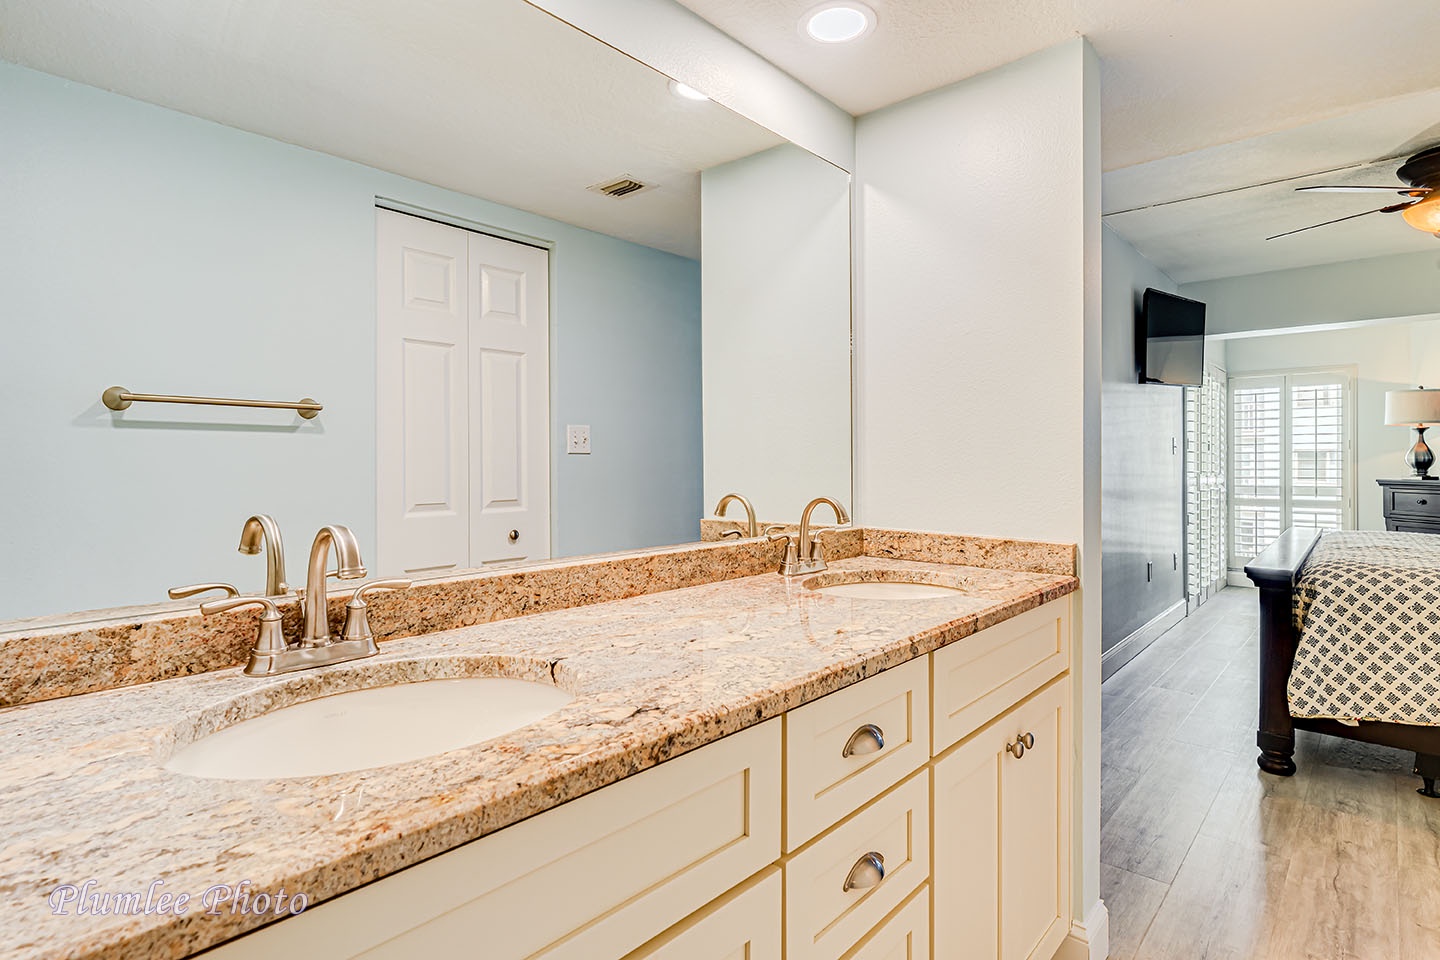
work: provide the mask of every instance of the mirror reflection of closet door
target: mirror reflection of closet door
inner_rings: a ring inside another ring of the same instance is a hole
[[[497,562],[542,559],[549,555],[548,254],[545,250],[386,210],[377,210],[377,569],[387,573],[434,574]]]

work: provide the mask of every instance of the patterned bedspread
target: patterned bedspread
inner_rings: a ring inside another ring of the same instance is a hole
[[[1379,532],[1331,532],[1323,536],[1303,568],[1294,596],[1294,615],[1300,638],[1288,688],[1291,715],[1298,717],[1387,721],[1440,726],[1440,535]]]

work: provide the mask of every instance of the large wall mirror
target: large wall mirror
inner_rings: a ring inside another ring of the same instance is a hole
[[[78,0],[8,5],[0,47],[0,293],[4,318],[0,387],[7,461],[0,501],[0,620],[163,602],[170,586],[216,580],[260,593],[266,565],[235,550],[246,518],[269,513],[283,530],[290,583],[302,583],[312,536],[326,523],[350,526],[372,575],[444,576],[469,568],[691,542],[723,492],[749,496],[764,521],[793,521],[811,496],[850,497],[850,175],[520,0],[196,5],[182,0],[103,8]],[[101,393],[118,385],[131,394],[319,402],[324,409],[308,420],[291,410],[135,401],[114,411]]]

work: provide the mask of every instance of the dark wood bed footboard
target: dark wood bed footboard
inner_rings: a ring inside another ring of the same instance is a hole
[[[1288,683],[1299,639],[1293,616],[1293,592],[1301,570],[1320,538],[1320,531],[1312,528],[1291,527],[1244,570],[1260,591],[1259,722],[1256,741],[1261,752],[1256,761],[1263,771],[1282,776],[1294,775],[1295,729],[1303,729],[1338,737],[1394,747],[1416,752],[1415,772],[1425,783],[1419,792],[1430,797],[1440,796],[1434,785],[1440,774],[1440,728],[1405,724],[1363,721],[1354,726],[1327,719],[1292,718],[1289,711]]]

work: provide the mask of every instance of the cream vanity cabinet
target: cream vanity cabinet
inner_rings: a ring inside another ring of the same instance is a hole
[[[1069,928],[1069,599],[1043,606],[775,718],[215,948],[219,960],[312,954],[372,958],[476,956],[502,960],[930,960],[993,960],[1050,960]]]
[[[936,760],[933,765],[934,801],[934,943],[936,956],[954,960],[1050,960],[1070,929],[1071,728],[1068,674],[1069,646],[1068,600],[1049,603],[975,635],[976,644],[959,643],[934,653]]]

